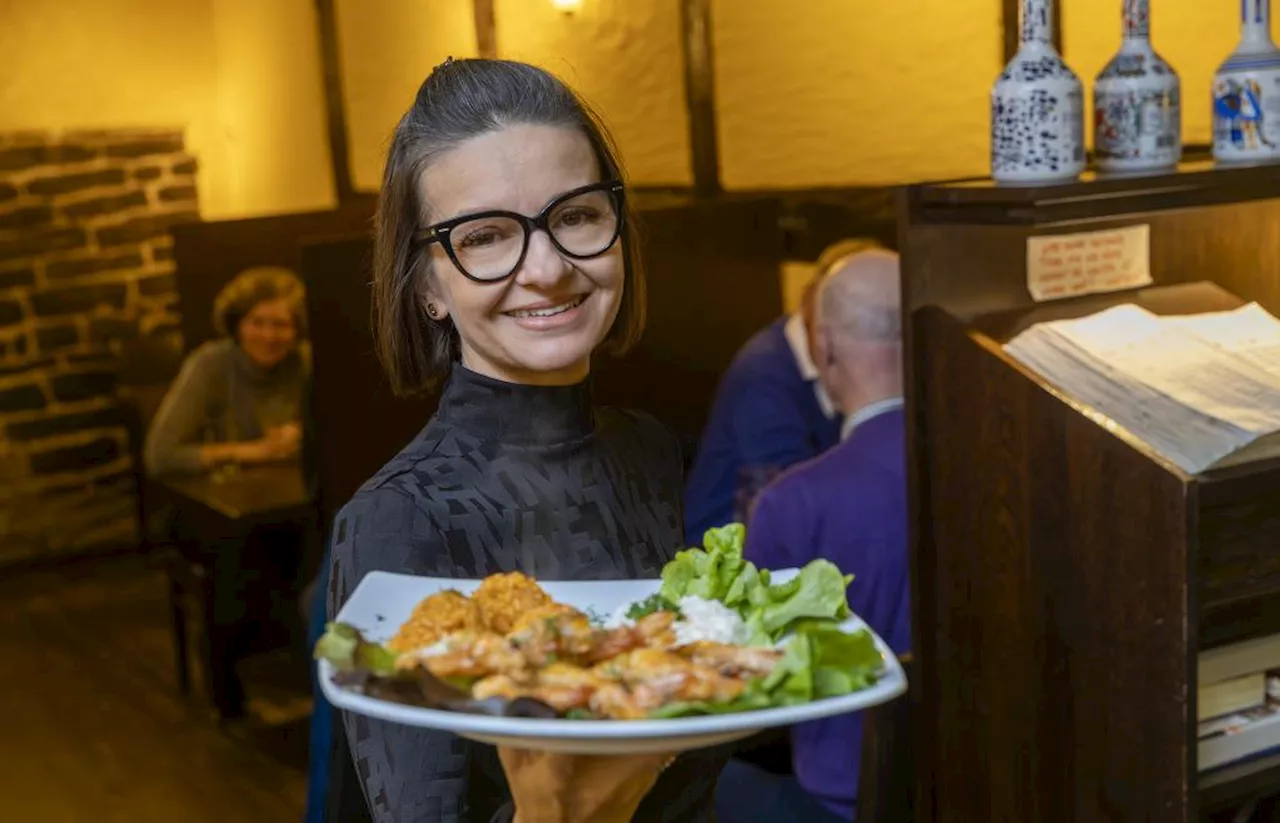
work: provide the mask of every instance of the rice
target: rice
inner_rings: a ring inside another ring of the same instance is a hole
[[[737,613],[718,601],[687,595],[678,602],[680,617],[673,625],[678,645],[684,645],[700,641],[705,641],[736,645],[744,644],[748,638],[746,625]]]

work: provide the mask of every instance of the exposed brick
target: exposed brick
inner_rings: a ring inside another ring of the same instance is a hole
[[[160,189],[158,195],[161,202],[172,202],[186,200],[195,201],[197,198],[197,189],[193,186],[182,185],[184,186],[172,186]]]
[[[62,210],[67,216],[75,218],[82,218],[122,211],[133,207],[146,205],[147,201],[145,193],[141,191],[134,191],[125,194],[88,199],[64,206]]]
[[[27,411],[42,409],[46,406],[45,395],[39,386],[34,384],[27,384],[0,390],[0,411],[10,412]]]
[[[95,351],[93,352],[68,355],[67,361],[73,364],[91,364],[99,366],[109,367],[114,370],[118,364],[118,356],[109,351]]]
[[[92,411],[59,415],[31,421],[9,424],[7,430],[9,438],[13,440],[24,441],[87,430],[118,427],[123,426],[123,415],[119,406]]]
[[[50,357],[24,359],[18,362],[0,366],[0,375],[9,376],[34,372],[40,372],[52,367],[55,363],[54,358]],[[25,352],[25,337],[20,337],[6,342],[4,351],[8,352],[8,344],[22,341],[24,345],[22,347]],[[24,352],[13,352],[20,355]]]
[[[115,340],[126,341],[136,339],[138,335],[138,325],[136,320],[126,318],[109,316],[99,316],[91,319],[89,323],[89,338],[91,342],[99,344]]]
[[[32,181],[28,186],[28,191],[33,194],[44,195],[54,195],[65,194],[96,186],[121,184],[125,182],[125,172],[118,168],[98,171],[57,175],[40,178]]]
[[[78,327],[73,324],[60,324],[36,329],[37,344],[41,352],[51,353],[75,346],[80,343],[80,333]]]
[[[58,279],[88,275],[106,271],[136,269],[143,265],[143,258],[139,251],[54,262],[47,264],[46,272],[49,278]]]
[[[174,260],[173,250],[172,246],[160,246],[158,245],[152,248],[152,259],[156,262],[162,262]]]
[[[82,445],[55,449],[30,456],[30,464],[33,472],[37,474],[54,474],[68,471],[83,470],[113,462],[120,457],[119,443],[113,438],[101,437]]]
[[[175,275],[170,274],[164,274],[138,280],[139,293],[144,296],[152,296],[164,294],[176,293],[177,288]]]
[[[177,175],[192,174],[196,174],[198,167],[198,162],[194,159],[189,159],[182,162],[174,164],[172,168],[173,173]]]
[[[15,186],[3,183],[0,183],[0,203],[18,197],[18,190]]]
[[[23,320],[25,313],[24,309],[21,303],[11,300],[0,300],[0,327],[16,325]]]
[[[69,287],[35,293],[31,297],[33,309],[38,316],[56,316],[83,313],[100,306],[123,309],[127,296],[127,285],[122,283],[108,283]]]
[[[10,353],[18,355],[26,355],[29,347],[28,342],[28,337],[25,335],[13,338],[9,342],[9,349]]]
[[[96,151],[86,146],[73,144],[53,144],[51,145],[31,145],[0,149],[0,170],[10,171],[26,169],[42,165],[79,162],[93,158],[97,155]]]
[[[3,271],[0,271],[0,289],[20,287],[28,287],[34,285],[35,281],[35,277],[34,270],[30,268],[22,268]]]
[[[155,236],[167,233],[170,227],[177,223],[198,221],[198,213],[194,211],[184,211],[170,214],[144,216],[122,223],[98,229],[97,233],[99,244],[105,247],[141,242]]]
[[[149,166],[136,169],[131,173],[135,180],[144,182],[157,179],[162,175],[163,171],[160,167],[154,166]]]
[[[20,232],[11,239],[0,240],[0,260],[24,258],[52,252],[83,247],[87,241],[85,230],[72,228],[59,228]]]
[[[101,371],[86,371],[58,375],[52,378],[51,383],[54,397],[63,402],[73,402],[112,394],[115,390],[118,381],[116,373]]]
[[[182,151],[184,147],[181,136],[167,136],[135,141],[109,146],[106,151],[107,157],[120,158],[133,158],[159,154],[169,154]]]
[[[7,229],[23,229],[51,224],[53,220],[53,211],[49,206],[42,205],[38,206],[22,206],[0,213],[0,230]]]

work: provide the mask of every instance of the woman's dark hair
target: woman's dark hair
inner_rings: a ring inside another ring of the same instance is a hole
[[[299,337],[304,337],[306,332],[305,291],[301,281],[292,270],[280,267],[253,267],[242,271],[223,287],[215,299],[212,318],[216,332],[237,341],[241,320],[260,303],[279,299],[288,300]]]
[[[422,284],[431,274],[431,258],[415,243],[415,234],[425,227],[427,209],[421,195],[422,174],[437,155],[466,140],[515,124],[557,126],[578,130],[589,139],[604,180],[624,178],[618,151],[600,117],[559,78],[540,68],[518,62],[483,59],[448,60],[432,72],[420,87],[412,106],[398,124],[390,146],[376,220],[373,283],[373,325],[378,353],[396,394],[413,394],[429,388],[449,370],[459,355],[459,338],[452,319],[432,320],[425,311]],[[622,238],[625,281],[619,312],[601,347],[612,353],[623,353],[637,342],[644,328],[646,296],[634,216],[628,205]]]

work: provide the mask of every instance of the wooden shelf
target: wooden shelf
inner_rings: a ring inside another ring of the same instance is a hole
[[[1037,224],[1096,216],[1100,209],[1114,213],[1137,213],[1280,197],[1280,164],[1216,166],[1212,160],[1194,160],[1180,164],[1176,171],[1142,175],[1107,175],[1088,170],[1077,182],[1042,186],[1001,186],[989,178],[971,178],[922,185],[910,188],[919,217],[930,222],[954,222],[996,224]]]
[[[1199,775],[1196,762],[1196,663],[1200,649],[1280,630],[1280,460],[1263,461],[1193,476],[1183,472],[1004,355],[1002,343],[1035,322],[1086,315],[1118,303],[1137,303],[1158,314],[1221,310],[1252,300],[1280,312],[1280,166],[1221,169],[1193,161],[1172,174],[1123,179],[1089,177],[1071,185],[1017,189],[969,180],[908,188],[899,195],[899,246],[903,254],[914,627],[919,672],[912,689],[918,720],[919,808],[928,823],[967,823],[974,820],[1033,820],[1050,823],[1138,820],[1191,823],[1208,812],[1280,787],[1280,755]],[[1032,237],[1138,225],[1149,227],[1152,287],[1039,304],[1027,292],[1027,240]]]
[[[1280,785],[1280,752],[1224,767],[1200,775],[1198,785],[1201,813],[1209,813],[1233,806],[1258,796],[1274,793]]]

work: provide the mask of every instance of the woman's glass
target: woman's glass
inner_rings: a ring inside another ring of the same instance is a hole
[[[422,244],[440,243],[456,267],[468,278],[481,282],[499,281],[512,275],[520,266],[527,252],[532,231],[544,230],[558,251],[571,259],[588,259],[605,253],[617,240],[622,230],[624,218],[624,186],[620,181],[614,180],[584,186],[564,193],[548,204],[538,215],[531,217],[514,212],[495,210],[466,215],[436,224],[420,232],[415,238]]]

